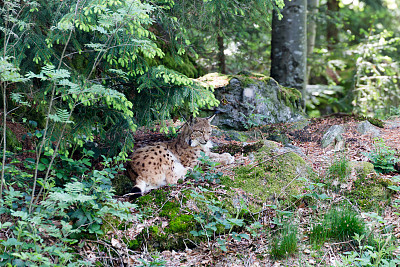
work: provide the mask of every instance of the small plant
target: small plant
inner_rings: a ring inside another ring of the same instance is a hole
[[[23,266],[27,265],[38,266],[52,266],[56,264],[63,266],[69,266],[75,264],[81,266],[90,265],[90,263],[79,259],[73,247],[84,234],[93,236],[103,234],[102,226],[104,218],[108,215],[114,216],[123,221],[129,221],[138,217],[131,214],[130,209],[137,207],[127,202],[123,203],[115,201],[110,181],[122,166],[119,162],[120,158],[110,159],[104,159],[102,171],[94,170],[78,177],[71,177],[70,182],[66,183],[64,187],[55,187],[54,177],[50,176],[46,183],[43,179],[37,182],[43,187],[41,203],[33,203],[31,212],[28,208],[31,202],[30,191],[25,187],[19,187],[19,183],[14,183],[14,186],[7,186],[3,193],[4,198],[0,199],[0,214],[4,220],[0,224],[0,233],[7,233],[6,240],[0,240],[0,251],[3,265]],[[21,171],[11,162],[5,169],[7,178],[11,176],[27,176],[25,172]],[[13,177],[17,182],[22,177]],[[53,176],[57,177],[57,169]]]
[[[296,252],[298,247],[297,228],[295,225],[288,225],[284,227],[283,227],[272,240],[271,245],[270,253],[272,258],[277,259],[281,259],[286,257]]]
[[[349,161],[347,159],[345,155],[342,155],[334,160],[332,164],[328,169],[327,172],[327,178],[330,180],[336,180],[341,182],[345,181],[348,176],[350,173]]]
[[[344,241],[351,240],[352,236],[356,234],[363,234],[365,231],[365,226],[364,221],[360,218],[356,212],[349,208],[341,209],[335,208],[331,209],[327,216],[327,221],[330,222],[329,227],[330,225],[329,234],[330,238],[340,241]]]
[[[226,244],[228,236],[237,241],[241,241],[243,239],[250,239],[249,235],[245,233],[238,233],[232,230],[237,227],[244,227],[245,223],[243,219],[239,219],[240,210],[238,208],[237,213],[235,218],[226,209],[222,208],[223,204],[221,201],[213,199],[208,199],[205,195],[208,191],[206,188],[199,187],[201,193],[192,190],[191,196],[204,207],[200,212],[193,215],[195,220],[199,223],[200,228],[198,230],[194,230],[189,233],[196,237],[206,237],[209,248],[212,250],[211,239],[217,240],[217,246],[223,251],[227,251]]]
[[[304,190],[302,194],[294,195],[293,197],[297,199],[305,199],[303,198],[313,199],[317,201],[321,201],[329,199],[331,199],[331,197],[330,197],[323,192],[323,188],[325,187],[325,184],[317,182],[313,182],[308,179],[304,177],[299,177],[297,180],[301,181],[305,183]],[[317,209],[317,205],[312,205],[311,208],[316,209]]]
[[[400,210],[400,201],[399,199],[395,199],[393,204],[393,207],[398,208],[396,209]],[[400,192],[400,186],[396,186],[392,185],[394,186],[389,186],[388,188],[394,191]],[[392,177],[393,182],[395,182],[400,183],[400,176],[396,176]],[[394,212],[394,214],[399,215],[400,215],[400,212]]]
[[[139,267],[149,267],[162,266],[166,266],[166,261],[164,260],[159,259],[159,256],[153,256],[154,260],[152,261],[147,261],[143,259],[139,259],[139,261],[143,264],[139,265],[137,266]]]
[[[366,230],[364,221],[359,217],[358,217],[357,213],[348,207],[343,208],[345,209],[336,208],[332,208],[325,214],[324,219],[321,223],[314,224],[311,231],[310,236],[310,242],[318,245],[324,243],[326,240],[331,239],[337,241],[350,241],[355,234],[361,235],[365,233]]]
[[[355,234],[354,238],[358,244],[358,251],[344,252],[344,255],[341,255],[342,263],[337,266],[399,266],[400,262],[400,257],[394,258],[393,253],[397,248],[393,245],[393,241],[391,235],[384,239],[380,238],[377,238],[373,240],[377,246],[363,245],[367,236]]]
[[[214,162],[208,157],[210,156],[206,156],[204,152],[201,152],[201,155],[199,159],[200,163],[200,164],[196,165],[193,169],[188,175],[188,177],[195,179],[195,181],[206,181],[210,183],[219,183],[220,179],[223,175],[223,173],[219,172],[218,172],[214,169],[221,163]]]
[[[396,157],[396,151],[387,146],[382,138],[375,138],[374,146],[374,150],[370,153],[365,155],[370,159],[370,160],[374,166],[375,170],[376,170],[381,173],[385,173],[394,172],[397,170],[394,167],[395,164],[400,161],[398,157]]]

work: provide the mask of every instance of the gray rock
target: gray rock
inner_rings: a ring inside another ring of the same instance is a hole
[[[260,125],[284,122],[292,122],[304,119],[307,116],[298,109],[300,100],[293,97],[290,99],[282,99],[282,87],[272,79],[259,81],[259,80],[245,77],[242,81],[237,78],[232,78],[227,86],[216,88],[215,93],[216,98],[222,103],[217,109],[222,112],[214,119],[213,124],[226,129],[231,129],[242,130]],[[283,88],[288,92],[292,89]]]
[[[374,137],[376,137],[380,136],[380,130],[378,129],[374,126],[368,121],[362,121],[364,122],[360,122],[357,127],[357,131],[362,134],[369,134]]]
[[[295,153],[304,158],[306,158],[306,156],[301,148],[290,144],[286,144],[284,148],[287,151],[291,151]]]
[[[388,128],[391,129],[395,129],[400,128],[400,122],[388,122],[387,125]]]
[[[331,144],[334,144],[341,141],[343,139],[341,135],[343,132],[344,134],[345,129],[343,125],[332,125],[323,136],[321,140],[321,144],[323,148],[325,148]]]

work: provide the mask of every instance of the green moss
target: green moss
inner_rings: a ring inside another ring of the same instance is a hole
[[[178,203],[174,202],[168,202],[163,206],[162,210],[159,215],[165,217],[169,217],[167,218],[171,219],[175,217],[176,217],[180,210],[180,207]]]
[[[376,209],[381,212],[390,201],[391,192],[387,188],[390,182],[375,175],[374,175],[366,180],[366,176],[361,176],[354,182],[352,190],[346,194],[350,201],[357,203],[362,210],[367,211],[376,211]]]
[[[194,219],[192,215],[187,214],[183,214],[183,215],[178,216],[171,220],[169,225],[169,229],[171,233],[180,233],[189,232],[189,229],[193,228],[194,224]]]
[[[129,249],[135,250],[140,248],[140,244],[138,240],[136,239],[132,239],[134,240],[130,240],[124,243],[128,244],[127,245]]]
[[[187,199],[184,195],[182,201],[179,202],[174,199],[168,199],[169,192],[165,188],[158,190],[153,190],[148,194],[138,199],[136,203],[143,212],[153,217],[161,217],[163,220],[155,222],[151,227],[143,229],[142,233],[136,237],[137,242],[132,243],[132,247],[145,245],[150,250],[184,250],[187,246],[189,247],[193,246],[193,243],[183,241],[188,239],[193,240],[194,238],[189,232],[195,228],[196,222],[190,212],[180,205],[186,203]],[[164,224],[167,220],[168,224]]]
[[[150,226],[148,229],[149,232],[155,234],[155,235],[159,235],[160,233],[160,228],[157,226]]]
[[[349,162],[349,167],[356,172],[357,177],[364,179],[369,174],[374,173],[374,166],[373,164],[369,162],[359,161],[353,161]]]
[[[154,190],[152,191],[148,194],[142,197],[138,198],[138,199],[136,203],[137,205],[138,203],[139,207],[146,206],[150,203],[152,203],[157,206],[160,206],[166,202],[169,192],[164,189],[157,189],[159,190]]]
[[[7,127],[6,135],[7,149],[8,150],[13,152],[17,152],[18,151],[22,148],[22,144],[21,143],[18,139],[16,135]],[[3,133],[3,129],[1,127],[0,129],[1,133]]]
[[[250,85],[255,84],[259,82],[260,81],[256,80],[246,77],[242,78],[239,79],[239,80],[241,84],[244,88],[248,87]]]
[[[356,114],[352,114],[351,117],[352,117],[356,120],[360,121],[364,121],[366,120],[371,123],[371,124],[381,128],[384,128],[385,123],[381,120],[377,118],[369,117],[361,115]]]
[[[261,74],[249,72],[250,71],[242,71],[235,75],[230,75],[229,77],[230,79],[234,78],[238,79],[243,88],[250,86],[248,85],[256,84],[260,82],[263,82],[263,79],[265,79],[265,76]]]
[[[304,184],[296,179],[300,171],[303,176],[309,176],[305,161],[299,156],[293,152],[284,153],[278,156],[274,150],[277,146],[276,143],[266,141],[264,147],[254,154],[257,164],[238,167],[234,169],[235,175],[233,179],[227,177],[223,177],[220,182],[230,189],[236,188],[243,190],[247,200],[252,199],[251,203],[247,203],[252,212],[259,211],[265,201],[271,200],[278,196],[286,204],[293,200],[291,196],[300,194],[300,190],[302,189]],[[238,198],[236,190],[232,190],[229,196],[233,199]]]
[[[284,100],[287,107],[288,106],[294,108],[296,107],[296,102],[298,102],[302,97],[301,92],[298,90],[293,88],[281,86],[279,87],[280,89],[278,94],[278,98],[281,100]]]

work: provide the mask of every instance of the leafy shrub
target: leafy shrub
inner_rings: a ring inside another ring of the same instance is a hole
[[[215,199],[209,199],[203,194],[209,192],[206,188],[199,187],[201,193],[192,190],[191,197],[193,197],[195,201],[201,203],[204,208],[198,213],[193,214],[194,218],[198,223],[200,227],[197,229],[190,232],[194,237],[206,237],[209,248],[211,248],[210,239],[213,239],[218,236],[217,243],[219,248],[223,251],[227,251],[226,245],[227,237],[223,235],[226,233],[235,240],[240,241],[243,239],[250,239],[249,235],[245,233],[238,233],[232,230],[238,227],[244,227],[245,223],[243,219],[239,219],[239,209],[235,217],[230,214],[227,209],[222,208],[224,204],[220,201]]]
[[[384,113],[388,113],[392,107],[398,105],[400,88],[396,77],[398,77],[400,72],[399,65],[393,58],[389,56],[390,51],[395,51],[400,39],[396,37],[391,33],[386,30],[374,35],[371,29],[369,36],[366,36],[365,41],[360,43],[356,48],[350,51],[355,62],[356,71],[353,91],[354,97],[352,103],[356,112],[363,114],[374,114],[375,111],[379,110]]]
[[[194,167],[192,171],[188,174],[188,177],[191,178],[195,179],[195,181],[205,181],[211,183],[219,183],[220,179],[223,175],[222,173],[215,170],[217,165],[221,163],[213,162],[208,155],[207,157],[204,152],[201,152],[201,155],[199,159],[200,163]]]
[[[136,216],[131,214],[130,209],[136,206],[132,204],[117,202],[112,198],[114,194],[110,184],[113,176],[122,166],[116,157],[115,161],[106,158],[103,163],[104,167],[102,171],[96,170],[92,171],[80,177],[74,177],[62,188],[54,186],[54,177],[50,177],[48,183],[42,183],[43,189],[43,197],[38,204],[31,202],[30,190],[23,187],[18,187],[16,183],[11,187],[7,182],[4,192],[4,198],[0,200],[1,205],[0,214],[3,218],[0,227],[0,231],[8,237],[6,240],[0,240],[2,246],[0,248],[2,263],[16,265],[32,265],[49,266],[56,263],[64,266],[75,265],[90,265],[90,263],[82,260],[75,254],[73,246],[83,234],[103,234],[101,229],[102,219],[108,214],[125,221],[135,220]],[[11,168],[5,168],[6,171],[11,170],[19,176],[24,172],[16,172]]]
[[[373,239],[375,246],[368,245],[364,245],[366,237],[365,235],[361,235],[355,234],[354,238],[357,242],[358,246],[355,251],[345,252],[344,251],[344,255],[340,255],[343,262],[337,266],[398,266],[400,263],[400,258],[398,255],[397,257],[393,256],[393,252],[397,249],[393,244],[393,240],[391,236],[384,238],[379,238]]]
[[[367,156],[371,161],[373,163],[374,167],[377,171],[382,173],[395,172],[394,164],[395,164],[400,161],[400,159],[396,156],[397,152],[386,145],[384,140],[376,138],[374,144],[374,150],[371,152],[367,154]]]

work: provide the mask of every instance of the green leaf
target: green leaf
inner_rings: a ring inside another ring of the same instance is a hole
[[[239,236],[248,240],[250,240],[250,239],[249,235],[248,235],[244,233],[243,234],[239,234]]]
[[[47,169],[47,166],[41,163],[38,164],[38,169],[39,171],[43,171]]]
[[[6,228],[12,226],[12,223],[11,222],[7,222],[1,223],[0,221],[0,229]]]
[[[29,214],[27,212],[21,211],[13,211],[11,212],[12,216],[16,217],[20,217],[22,221],[23,220],[25,221],[29,218]]]
[[[227,219],[228,221],[234,225],[241,226],[245,225],[244,224],[244,220],[242,219]]]
[[[2,245],[6,247],[13,246],[19,246],[23,244],[23,242],[21,242],[14,238],[8,238],[7,240],[2,242]]]

